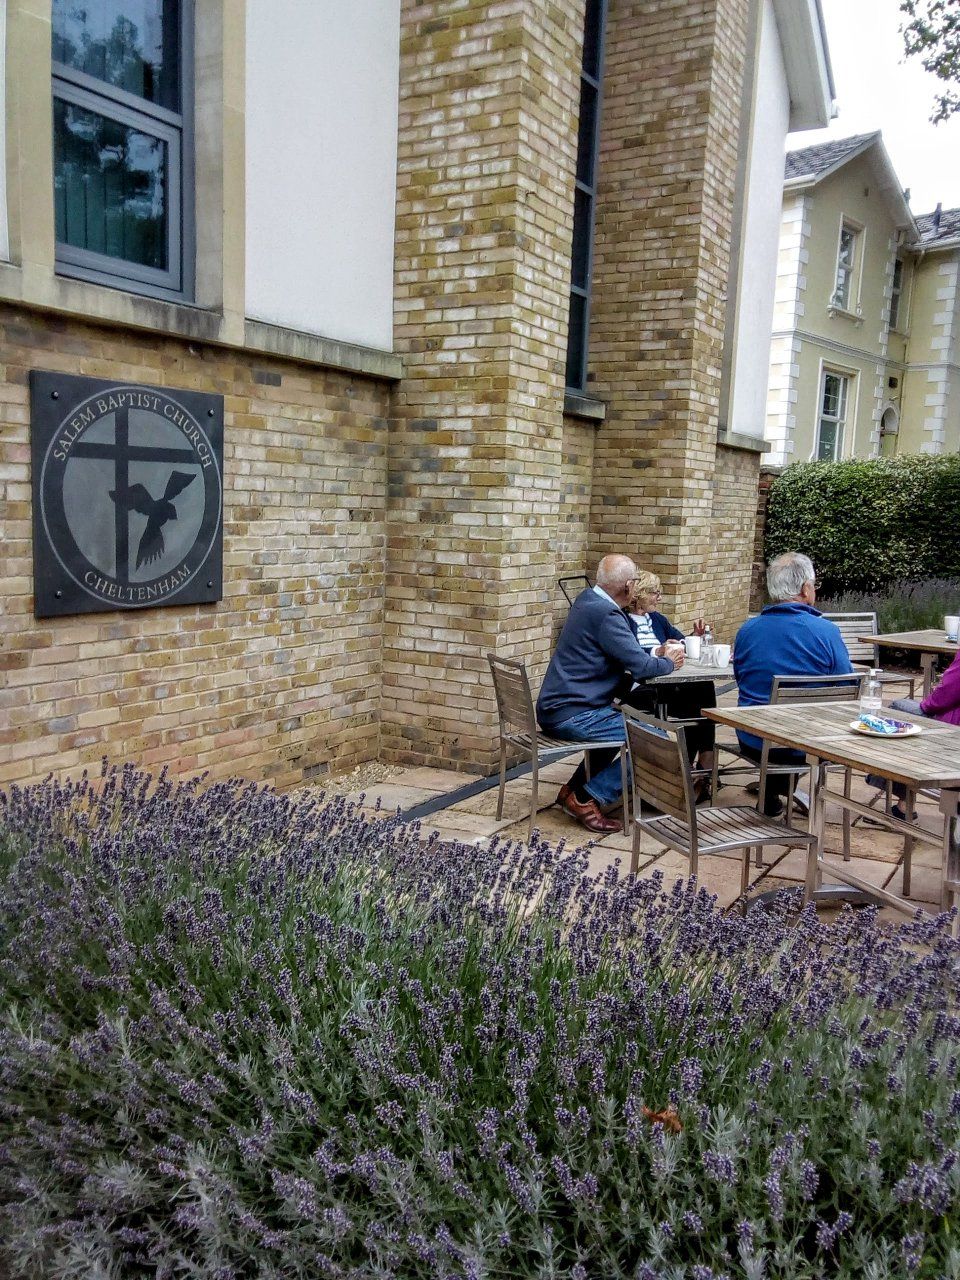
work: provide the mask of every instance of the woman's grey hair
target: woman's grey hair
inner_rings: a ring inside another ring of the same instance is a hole
[[[766,577],[768,594],[773,601],[783,601],[799,596],[805,583],[815,581],[815,572],[811,559],[805,555],[793,552],[786,552],[770,561],[768,565]]]

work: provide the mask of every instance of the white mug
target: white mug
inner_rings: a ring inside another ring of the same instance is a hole
[[[701,637],[697,636],[686,636],[683,641],[683,645],[687,657],[692,661],[696,661],[700,659],[701,653]]]
[[[714,659],[716,667],[725,667],[730,663],[732,649],[730,645],[726,644],[715,644],[714,649]]]
[[[958,630],[960,630],[960,616],[955,616],[949,615],[944,617],[943,622],[947,640],[956,641],[958,638]]]

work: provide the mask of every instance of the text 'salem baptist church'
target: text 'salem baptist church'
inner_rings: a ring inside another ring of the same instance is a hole
[[[222,595],[222,466],[223,414],[221,397],[142,386],[119,386],[97,380],[32,371],[31,386],[34,495],[34,573],[37,616],[141,607],[166,603],[210,602]]]

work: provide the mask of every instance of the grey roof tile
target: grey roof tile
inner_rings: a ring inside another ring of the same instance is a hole
[[[868,141],[878,136],[877,131],[873,133],[860,135],[825,142],[787,153],[785,160],[785,180],[809,176],[815,178],[831,169],[841,161],[861,148]]]
[[[950,240],[960,238],[960,208],[939,211],[939,218],[936,212],[919,215],[915,215],[916,221],[920,234],[916,243],[922,246],[935,244],[940,241]]]

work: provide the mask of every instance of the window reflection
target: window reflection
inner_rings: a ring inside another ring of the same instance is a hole
[[[167,267],[167,146],[165,141],[60,99],[54,99],[56,237],[62,243],[164,271]]]
[[[53,0],[52,21],[53,25],[52,56],[55,61],[172,111],[179,111],[178,65],[179,61],[178,4],[173,0]]]

